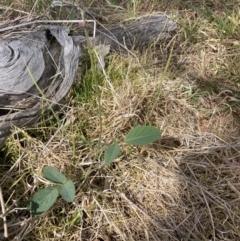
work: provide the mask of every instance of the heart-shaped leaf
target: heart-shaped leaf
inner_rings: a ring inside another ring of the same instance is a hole
[[[63,174],[58,171],[53,167],[49,166],[44,166],[42,171],[44,178],[45,178],[54,183],[59,184],[63,184],[67,182],[67,178]]]
[[[73,202],[73,201],[75,197],[75,188],[74,183],[70,180],[69,180],[65,183],[59,188],[59,192],[63,199],[67,202]]]
[[[126,135],[125,140],[126,143],[136,145],[144,145],[149,144],[155,141],[160,139],[161,135],[161,134],[160,130],[155,127],[151,126],[138,126],[136,127],[135,127]]]
[[[43,189],[42,189],[35,193],[31,199],[29,204],[27,208],[31,213],[33,215],[38,215],[43,213],[47,211],[55,202],[58,196],[58,191],[56,187],[48,187]]]
[[[114,161],[120,154],[121,150],[120,152],[120,146],[117,144],[113,144],[109,146],[108,147],[105,152],[104,155],[104,161],[106,165],[107,163],[107,165]]]

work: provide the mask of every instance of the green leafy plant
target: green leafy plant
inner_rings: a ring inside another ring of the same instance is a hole
[[[67,179],[67,177],[58,171],[53,167],[49,166],[45,166],[42,171],[42,176],[53,184],[48,187],[44,188],[40,190],[32,196],[29,203],[27,208],[31,213],[33,215],[38,215],[43,213],[50,209],[56,201],[59,195],[67,202],[73,202],[75,195],[75,187],[72,181]],[[149,144],[161,138],[161,132],[156,127],[150,126],[137,126],[130,130],[130,131],[126,136],[124,142],[131,145],[135,145],[140,146]],[[114,143],[108,146],[104,154],[104,162],[107,166],[114,161],[121,153],[121,149],[119,144],[115,140]]]
[[[42,171],[43,177],[52,183],[52,185],[48,187],[44,188],[40,190],[32,196],[29,203],[27,208],[31,213],[33,215],[38,215],[43,213],[50,209],[56,201],[59,195],[60,194],[63,199],[67,202],[73,202],[75,195],[75,188],[74,183],[70,180],[67,179],[63,174],[59,172],[54,168],[50,166],[45,166]]]
[[[137,126],[130,130],[128,134],[126,136],[124,142],[131,145],[135,145],[140,146],[149,144],[160,139],[161,138],[161,134],[160,130],[155,127],[151,126]],[[115,142],[115,143],[108,146],[104,154],[104,163],[107,165],[113,162],[121,153],[121,149],[118,143]]]

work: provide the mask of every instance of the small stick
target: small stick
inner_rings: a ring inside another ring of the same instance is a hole
[[[2,189],[0,185],[0,198],[2,213],[3,222],[4,224],[3,223],[4,229],[4,237],[7,238],[8,236],[8,231],[6,218],[5,213],[5,206],[2,193]]]

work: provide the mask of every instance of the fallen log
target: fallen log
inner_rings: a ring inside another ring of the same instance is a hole
[[[11,133],[11,128],[13,125],[19,127],[30,126],[34,126],[40,122],[43,114],[51,111],[57,109],[74,84],[79,61],[81,61],[81,51],[80,42],[84,42],[87,40],[82,36],[71,36],[69,28],[56,25],[46,25],[46,21],[38,20],[37,21],[27,22],[13,26],[5,26],[0,29],[0,146],[3,145],[6,139]],[[165,15],[158,14],[142,18],[128,25],[107,30],[98,30],[94,41],[96,45],[102,43],[110,45],[112,49],[117,50],[143,46],[154,40],[159,40],[171,38],[172,34],[177,28],[177,24],[171,20]]]
[[[112,49],[116,50],[137,48],[141,48],[153,42],[159,42],[162,40],[172,38],[173,33],[177,28],[177,24],[168,17],[170,16],[163,14],[156,14],[147,16],[138,19],[129,25],[117,27],[110,30],[105,29],[105,30],[97,30],[96,42],[97,44],[102,43],[106,44],[106,45],[110,44]]]
[[[80,47],[69,34],[69,29],[57,26],[41,26],[35,31],[24,35],[19,39],[11,38],[0,41],[0,145],[4,143],[5,139],[10,135],[12,124],[19,127],[26,126],[31,126],[37,124],[41,119],[41,114],[47,111],[52,110],[57,106],[66,95],[74,83],[80,54]]]

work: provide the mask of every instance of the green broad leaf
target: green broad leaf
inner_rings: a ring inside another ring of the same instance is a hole
[[[58,189],[55,187],[48,187],[38,191],[38,192],[34,194],[29,203],[27,208],[31,213],[33,215],[38,215],[43,213],[47,211],[55,202],[58,196]]]
[[[58,171],[53,167],[49,166],[44,166],[42,171],[43,175],[43,177],[52,182],[58,184],[63,184],[67,182],[67,178],[63,174]]]
[[[70,180],[67,181],[67,182],[62,185],[59,189],[59,192],[62,198],[67,202],[73,202],[73,201],[75,197],[75,188],[74,183]]]
[[[137,126],[130,130],[130,132],[126,135],[125,140],[126,143],[134,145],[146,145],[151,143],[161,138],[161,134],[160,130],[155,127],[151,126]]]
[[[113,162],[120,154],[121,153],[120,146],[116,143],[117,144],[112,144],[109,146],[108,147],[105,152],[104,155],[104,161],[106,165],[107,163],[107,165]]]

